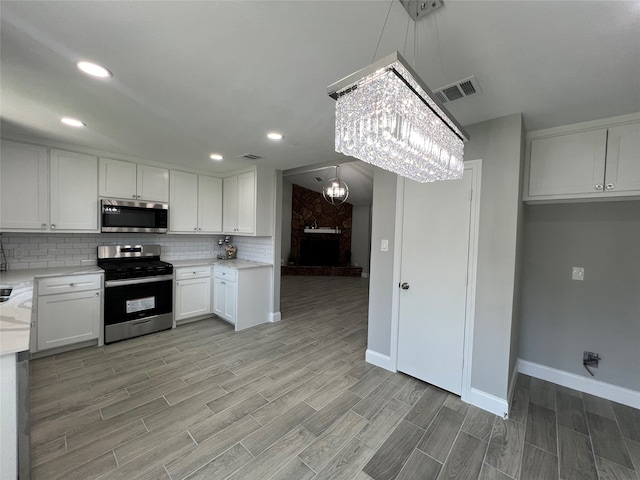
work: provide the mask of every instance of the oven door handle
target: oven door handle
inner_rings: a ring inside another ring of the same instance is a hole
[[[133,285],[151,283],[165,281],[169,280],[173,280],[173,275],[163,275],[161,276],[147,277],[131,279],[121,280],[113,280],[105,281],[105,288],[111,287]]]

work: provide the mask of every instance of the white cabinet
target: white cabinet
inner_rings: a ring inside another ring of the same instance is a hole
[[[271,283],[271,267],[248,268],[236,269],[225,266],[214,265],[214,313],[221,318],[235,325],[236,331],[267,322],[269,318]]]
[[[170,233],[220,233],[222,229],[222,180],[218,178],[171,170],[170,175]]]
[[[212,312],[211,266],[196,266],[194,267],[180,267],[175,270],[175,308],[174,318],[177,324],[184,320],[213,313]]]
[[[0,227],[5,230],[24,231],[39,231],[98,232],[97,176],[98,170],[97,157],[54,149],[49,151],[45,148],[26,144],[2,141],[2,158],[0,166],[1,189],[0,198]]]
[[[167,169],[112,159],[100,158],[100,185],[99,192],[101,197],[110,197],[162,202],[169,202],[169,173]]]
[[[100,339],[102,274],[88,274],[59,277],[49,277],[37,281],[37,302],[36,341],[35,350],[40,351]]]
[[[223,231],[228,234],[235,235],[244,235],[267,236],[272,235],[273,212],[273,193],[275,188],[274,171],[269,169],[258,169],[224,178],[223,189]]]
[[[37,146],[6,141],[2,141],[0,153],[0,229],[36,230],[47,229],[49,220],[48,152],[46,148]]]
[[[51,149],[50,154],[50,230],[77,231],[98,231],[98,190],[97,186],[98,170],[97,158],[92,156]]]
[[[589,123],[585,129],[577,126],[534,133],[530,135],[527,148],[528,174],[528,186],[525,190],[524,200],[529,201],[541,200],[602,199],[640,195],[640,121],[628,122],[601,128],[594,128],[593,123]]]
[[[237,289],[236,271],[231,269],[220,267],[214,267],[214,313],[220,317],[235,325],[236,321]]]

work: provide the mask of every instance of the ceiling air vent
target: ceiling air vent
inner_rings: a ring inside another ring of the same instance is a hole
[[[251,160],[256,160],[262,158],[261,156],[249,153],[241,155],[240,156],[239,158],[243,158]]]
[[[471,76],[462,80],[435,90],[433,92],[440,102],[445,103],[453,102],[453,101],[480,93],[482,90],[475,76]]]

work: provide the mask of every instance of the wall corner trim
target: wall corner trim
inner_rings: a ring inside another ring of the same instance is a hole
[[[518,372],[534,377],[551,382],[556,384],[623,404],[635,408],[640,408],[640,392],[604,382],[528,361],[518,358],[517,366]]]
[[[468,395],[462,398],[463,401],[487,411],[503,418],[507,418],[508,412],[508,404],[507,400],[495,396],[486,392],[481,391],[472,387]]]
[[[391,357],[368,349],[366,351],[365,358],[366,362],[377,366],[396,373],[396,369],[392,365]]]
[[[274,312],[270,313],[270,317],[269,321],[272,323],[279,322],[281,319],[281,312],[277,311],[279,312]]]

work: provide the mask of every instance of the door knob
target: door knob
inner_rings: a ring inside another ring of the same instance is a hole
[[[401,287],[403,290],[407,290],[411,287],[410,286],[407,282],[403,282],[401,285]]]

